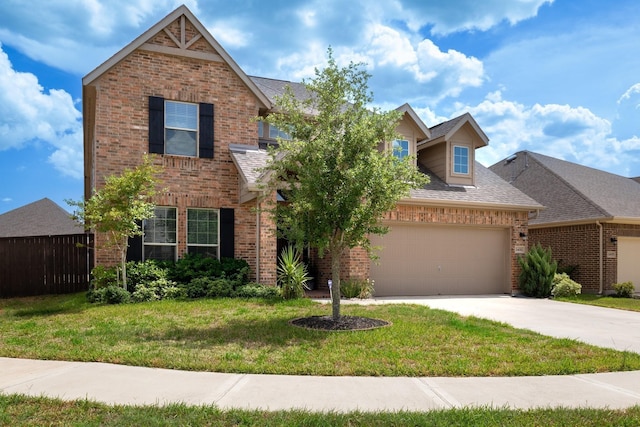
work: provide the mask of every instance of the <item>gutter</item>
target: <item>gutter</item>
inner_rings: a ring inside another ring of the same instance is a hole
[[[599,229],[599,291],[598,295],[602,295],[603,291],[603,226],[599,220],[595,222]]]

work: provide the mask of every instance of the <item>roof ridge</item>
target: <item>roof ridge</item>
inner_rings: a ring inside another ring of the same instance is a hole
[[[592,206],[598,211],[603,214],[604,217],[613,217],[613,215],[598,204],[590,198],[586,197],[586,195],[565,179],[538,159],[536,156],[542,156],[553,160],[560,161],[573,164],[584,167],[584,166],[564,160],[555,158],[538,153],[526,150],[521,151],[528,155],[540,165],[540,166],[548,171],[562,182],[587,203]]]

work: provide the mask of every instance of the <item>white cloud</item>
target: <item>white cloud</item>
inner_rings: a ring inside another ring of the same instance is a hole
[[[486,165],[490,165],[520,150],[528,150],[627,176],[636,164],[635,159],[625,155],[627,150],[640,150],[640,138],[636,137],[618,139],[613,136],[611,123],[585,108],[554,104],[526,106],[516,102],[503,100],[499,92],[494,92],[477,106],[466,106],[458,105],[458,115],[466,110],[470,112],[490,139],[489,146],[478,150],[478,160]]]
[[[539,8],[545,4],[551,4],[554,0],[520,0],[516,1],[490,0],[479,1],[475,0],[426,1],[420,0],[405,0],[400,2],[406,14],[406,18],[411,29],[416,31],[428,24],[432,25],[431,32],[435,34],[444,35],[456,32],[478,30],[485,31],[505,21],[512,25],[522,21],[536,16]]]
[[[15,71],[0,44],[0,150],[13,149],[22,149],[35,142],[44,142],[52,146],[55,150],[49,159],[62,174],[78,178],[82,177],[83,165],[81,113],[77,109],[70,95],[63,90],[53,89],[46,93],[34,74]]]

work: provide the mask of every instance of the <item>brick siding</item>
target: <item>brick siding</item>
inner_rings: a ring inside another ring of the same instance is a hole
[[[275,238],[272,221],[256,211],[256,200],[243,204],[239,204],[239,176],[229,151],[229,144],[241,144],[258,146],[257,124],[250,119],[258,115],[259,102],[255,96],[226,63],[167,55],[138,49],[133,52],[103,74],[92,83],[96,88],[95,137],[93,143],[95,155],[94,187],[98,189],[103,186],[105,176],[120,174],[125,168],[132,168],[141,163],[143,153],[149,151],[148,96],[159,96],[169,100],[197,103],[214,103],[214,159],[209,159],[164,155],[153,155],[153,163],[162,166],[161,185],[167,192],[155,199],[156,205],[176,207],[178,216],[178,257],[186,252],[186,209],[191,207],[206,208],[233,208],[235,212],[235,242],[234,257],[248,260],[252,271],[251,279],[256,281],[256,272],[260,271],[260,281],[269,284],[275,283]],[[112,250],[97,250],[95,264],[112,265],[118,262],[118,254]],[[163,31],[149,43],[174,47],[173,42]],[[199,39],[190,49],[214,53],[204,39]],[[103,243],[105,236],[99,234],[95,236],[97,248]],[[260,255],[257,250],[257,225],[260,224]],[[191,25],[187,23],[187,39],[196,32]],[[179,21],[170,26],[179,35]],[[259,258],[261,266],[255,265]]]

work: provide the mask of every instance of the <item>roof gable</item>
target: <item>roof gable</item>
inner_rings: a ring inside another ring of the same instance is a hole
[[[469,112],[462,115],[445,122],[439,124],[430,128],[429,129],[431,135],[429,139],[422,141],[418,144],[418,150],[425,147],[431,146],[444,141],[450,140],[456,132],[462,128],[467,123],[474,131],[478,135],[480,142],[475,148],[476,148],[488,145],[489,139],[479,126]]]
[[[15,209],[0,215],[0,237],[16,237],[39,236],[80,234],[85,232],[82,225],[72,219],[70,214],[48,198],[44,198],[37,201]]]
[[[267,97],[245,73],[186,6],[182,5],[146,31],[106,61],[89,73],[83,79],[83,86],[89,85],[119,62],[137,49],[146,50],[179,56],[183,56],[211,61],[226,62],[229,66],[266,108],[271,108],[271,103]],[[165,43],[157,43],[158,35],[165,39]],[[202,49],[202,41],[207,43],[210,49]]]
[[[398,111],[402,112],[406,117],[407,115],[416,126],[422,134],[422,138],[419,138],[419,140],[431,138],[431,134],[429,129],[419,117],[408,103],[406,103],[396,109]]]

